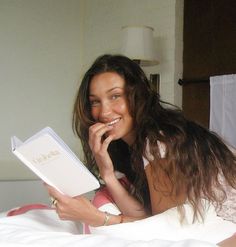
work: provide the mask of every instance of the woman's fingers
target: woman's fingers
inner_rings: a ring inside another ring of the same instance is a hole
[[[113,135],[109,135],[103,142],[103,147],[102,148],[106,150],[107,150],[107,149],[109,145],[113,139]]]
[[[103,179],[114,172],[114,169],[112,161],[108,152],[108,147],[114,137],[114,135],[112,135],[112,132],[108,132],[113,128],[113,126],[109,126],[103,123],[97,123],[90,127],[89,132],[89,145],[96,161],[97,167],[98,165],[100,175]]]
[[[112,126],[105,125],[105,124],[98,123],[90,127],[89,132],[89,143],[90,147],[94,154],[100,152],[101,149],[104,141],[102,137],[110,130],[112,129]]]
[[[107,126],[105,124],[101,123],[97,123],[93,125],[89,128],[89,137],[92,137],[89,139],[97,138],[95,137],[100,138],[105,134],[105,133],[107,130]]]
[[[53,206],[57,206],[54,204],[57,204],[59,202],[67,200],[67,199],[71,197],[69,197],[61,193],[53,187],[48,185],[45,185],[45,187],[46,187],[49,194],[52,200],[52,203],[55,205]]]
[[[97,138],[101,138],[105,133],[113,128],[113,126],[105,125],[107,124],[98,123],[94,125],[89,128],[89,135],[92,137]]]

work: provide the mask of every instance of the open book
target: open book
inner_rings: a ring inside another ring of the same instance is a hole
[[[98,181],[95,177],[77,157],[63,141],[50,127],[46,127],[28,139],[24,142],[20,141],[17,137],[13,136],[11,139],[12,151],[21,161],[46,183],[54,187],[62,193],[73,197],[78,195],[83,194],[98,188],[100,186]]]

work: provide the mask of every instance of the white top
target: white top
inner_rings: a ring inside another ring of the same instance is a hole
[[[145,169],[148,164],[154,160],[154,158],[152,154],[150,152],[150,148],[149,139],[147,139],[147,141],[145,153],[147,158],[146,159],[143,155],[142,159],[143,157],[144,169]],[[159,148],[160,152],[161,158],[164,158],[165,156],[166,151],[166,147],[164,143],[162,143],[159,141],[157,141],[157,144]]]

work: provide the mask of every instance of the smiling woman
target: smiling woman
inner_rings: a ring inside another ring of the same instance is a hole
[[[61,194],[52,187],[48,187],[49,194],[57,199],[56,210],[60,218],[66,220],[81,221],[93,227],[118,224],[125,222],[135,221],[168,212],[175,212],[178,216],[174,218],[181,224],[185,222],[192,223],[201,223],[208,220],[209,210],[213,210],[213,217],[216,217],[214,205],[221,206],[226,192],[219,175],[223,175],[225,181],[232,188],[236,188],[236,157],[220,138],[208,130],[191,121],[186,120],[181,111],[175,107],[160,100],[160,95],[152,90],[144,73],[138,64],[126,57],[118,55],[104,55],[97,58],[90,68],[85,74],[80,86],[74,105],[73,126],[75,133],[80,137],[85,155],[85,162],[91,171],[98,175],[107,192],[107,196],[115,205],[119,209],[117,214],[100,210],[88,200],[82,196],[72,198]],[[217,239],[218,242],[231,235],[236,229],[236,227],[222,237]],[[117,178],[117,171],[123,174]]]

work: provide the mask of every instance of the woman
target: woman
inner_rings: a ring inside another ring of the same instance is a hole
[[[219,207],[224,200],[225,192],[221,180],[222,175],[228,185],[236,189],[236,158],[219,137],[193,122],[186,120],[180,111],[172,106],[161,101],[158,94],[152,91],[144,73],[136,63],[126,57],[118,55],[103,55],[97,59],[84,76],[74,105],[73,128],[81,140],[85,157],[85,162],[91,170],[103,180],[114,201],[122,213],[121,215],[109,215],[96,209],[87,199],[81,196],[75,198],[65,197],[49,186],[49,193],[57,199],[56,209],[61,219],[80,220],[90,225],[97,226],[114,224],[136,220],[160,213],[170,208],[177,206],[182,217],[184,219],[183,203],[188,202],[192,206],[194,214],[193,220],[204,219],[204,205],[205,199]],[[115,175],[116,170],[124,173],[131,186],[124,186]]]

